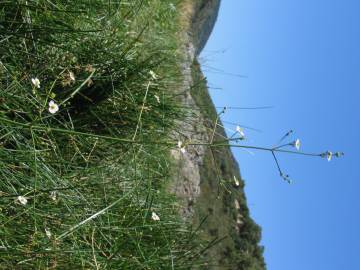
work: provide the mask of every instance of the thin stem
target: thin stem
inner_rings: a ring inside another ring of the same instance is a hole
[[[44,126],[31,125],[31,123],[26,123],[28,124],[18,122],[0,117],[0,121],[11,125],[34,130],[46,132],[53,132],[90,137],[107,140],[124,143],[139,144],[152,144],[172,146],[177,146],[178,142],[174,141],[138,141],[130,139],[121,138],[95,134],[57,128],[52,128]],[[188,146],[198,146],[221,147],[232,147],[249,149],[285,153],[301,155],[308,156],[321,156],[321,154],[307,153],[296,151],[280,149],[275,149],[266,147],[252,146],[248,145],[230,144],[222,142],[207,143],[199,142],[195,142],[193,143],[187,143]]]
[[[283,177],[283,174],[280,167],[278,160],[273,150],[272,153],[272,154],[276,163],[278,169],[281,177],[282,175]]]
[[[135,141],[136,136],[141,122],[141,118],[143,113],[143,109],[144,110],[147,97],[150,85],[150,83],[151,85],[150,80],[147,85],[146,90],[144,97],[143,102],[140,113],[139,114],[138,120],[135,132],[133,136],[133,139],[131,140]]]
[[[284,144],[273,148],[275,150],[279,149],[283,147],[291,145],[291,143],[286,143],[288,144]]]
[[[69,100],[75,96],[81,89],[93,76],[96,71],[96,69],[94,69],[91,74],[87,77],[87,79],[83,81],[81,85],[74,91],[71,93],[69,97],[62,101],[59,105],[63,105],[64,104]]]

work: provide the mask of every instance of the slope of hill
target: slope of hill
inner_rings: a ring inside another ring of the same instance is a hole
[[[0,245],[0,269],[264,269],[259,245],[260,229],[250,218],[237,165],[228,147],[216,148],[211,142],[225,139],[224,130],[219,127],[216,112],[207,91],[206,83],[196,59],[210,33],[218,11],[219,1],[134,0],[130,1],[81,0],[77,1],[47,0],[19,0],[0,2]]]
[[[229,147],[217,148],[196,146],[195,153],[183,158],[180,163],[180,176],[177,181],[187,184],[181,189],[177,190],[179,196],[187,199],[184,207],[186,216],[192,216],[195,226],[199,226],[203,238],[215,245],[206,251],[207,263],[206,269],[266,269],[263,257],[263,247],[258,245],[261,239],[261,228],[251,219],[244,192],[244,183],[240,176],[239,167]],[[187,121],[187,130],[192,130],[186,140],[222,141],[227,137],[208,92],[206,81],[196,57],[205,46],[216,20],[220,4],[218,0],[202,1],[185,1],[185,6],[182,10],[184,19],[191,23],[185,23],[184,38],[185,42],[184,51],[187,56],[184,70],[185,84],[189,91],[187,99],[186,105],[192,104],[193,110]]]

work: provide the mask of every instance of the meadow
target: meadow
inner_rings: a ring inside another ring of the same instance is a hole
[[[204,239],[198,229],[179,216],[180,205],[176,197],[168,192],[174,164],[170,152],[171,148],[182,151],[182,145],[172,138],[177,122],[182,120],[190,108],[183,108],[174,91],[182,85],[180,42],[178,38],[178,3],[171,0],[146,0],[116,1],[91,0],[71,1],[28,0],[8,1],[0,1],[0,225],[0,269],[187,269],[205,266],[209,259],[204,255],[219,239]],[[257,246],[261,230],[250,220],[244,197],[241,202],[246,222],[243,239],[238,245],[238,259],[245,269],[262,269],[253,267],[253,252],[261,260],[262,249]],[[201,77],[196,84],[204,83],[205,79]]]

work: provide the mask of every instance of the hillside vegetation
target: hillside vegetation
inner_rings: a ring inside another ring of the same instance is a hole
[[[0,5],[0,269],[185,269],[210,267],[208,253],[217,254],[218,238],[202,237],[202,229],[196,230],[197,219],[202,215],[201,209],[193,224],[181,217],[177,198],[166,191],[176,165],[169,150],[181,151],[173,134],[177,132],[176,121],[181,121],[189,108],[183,107],[175,92],[183,84],[179,32],[184,30],[178,22],[181,1],[167,0],[138,0],[124,1],[86,0],[73,1],[53,0],[1,0]],[[259,228],[249,219],[245,201],[241,201],[246,226],[238,233],[225,229],[223,233],[237,244],[229,244],[232,252],[220,256],[226,261],[223,269],[262,269],[254,265],[262,259],[257,244],[260,238]],[[211,100],[197,100],[211,107]],[[229,171],[227,181],[233,181]],[[210,121],[214,115],[208,114]]]

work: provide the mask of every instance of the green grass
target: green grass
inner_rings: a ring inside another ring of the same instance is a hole
[[[241,178],[228,147],[208,148],[201,174],[202,178],[212,180],[201,184],[202,195],[199,199],[195,226],[208,214],[206,206],[211,197],[215,211],[220,214],[225,226],[216,233],[213,228],[219,226],[219,217],[210,217],[196,233],[179,215],[180,206],[176,198],[167,192],[175,168],[169,150],[178,146],[170,135],[177,131],[175,122],[183,120],[192,108],[183,108],[177,99],[174,89],[180,89],[182,84],[180,44],[178,31],[184,31],[182,24],[178,22],[178,11],[173,9],[182,1],[174,0],[130,0],[126,1],[86,0],[75,1],[57,0],[0,0],[0,269],[177,269],[206,268],[217,260],[223,263],[224,269],[262,269],[261,249],[258,245],[260,230],[249,217],[244,194],[229,184],[233,176]],[[194,65],[193,72],[194,85],[192,95],[208,121],[207,129],[212,130],[216,114],[206,90],[206,84],[198,67]],[[240,236],[233,227],[236,216],[232,204],[235,197],[239,199],[244,218]],[[60,107],[55,114],[49,112],[49,103],[52,99]],[[40,89],[32,84],[33,78],[39,78]],[[160,217],[159,221],[151,219],[153,211]],[[222,136],[216,135],[215,139],[224,140]],[[26,198],[27,202],[22,204],[20,198]],[[224,135],[219,128],[218,133]]]
[[[112,1],[91,0],[73,1],[0,1],[0,123],[0,269],[187,269],[194,263],[200,250],[186,224],[180,219],[175,198],[164,191],[170,171],[169,145],[161,143],[168,140],[174,119],[179,119],[182,113],[173,96],[172,89],[181,82],[176,35],[176,13],[169,5],[175,1],[150,0]],[[48,112],[48,102],[53,99],[61,108],[55,115]],[[34,87],[30,81],[34,78],[40,79],[40,88]],[[24,196],[28,203],[22,206],[17,196]],[[161,221],[154,221],[151,217],[152,212],[156,212]]]

